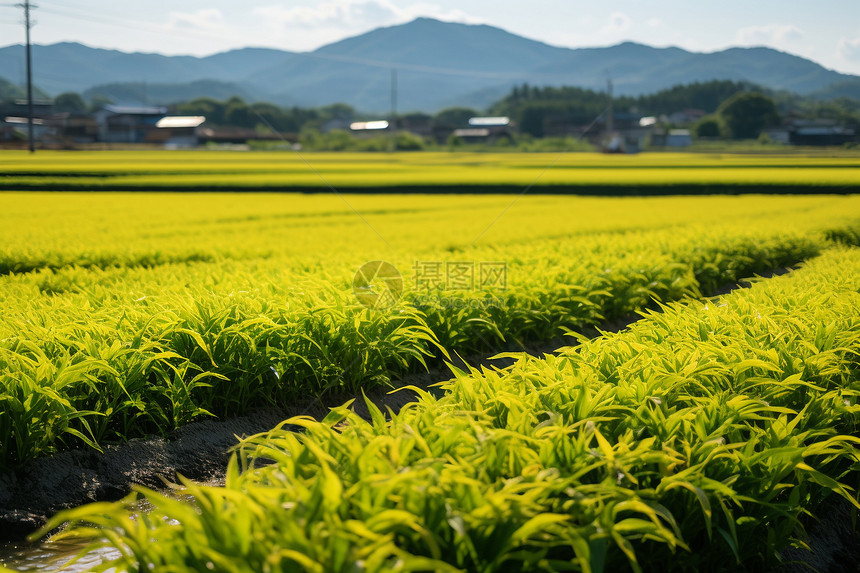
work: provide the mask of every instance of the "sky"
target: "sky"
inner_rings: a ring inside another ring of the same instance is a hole
[[[531,0],[527,2],[508,0],[336,0],[279,2],[271,0],[152,0],[132,2],[112,0],[38,0],[34,15],[36,23],[31,32],[33,43],[46,44],[70,40],[94,47],[167,54],[207,55],[246,46],[269,47],[302,52],[379,27],[404,23],[421,16],[456,22],[493,25],[522,36],[563,47],[609,46],[628,40],[659,47],[676,46],[692,51],[711,52],[734,46],[768,46],[816,61],[829,69],[860,75],[860,0],[818,0],[814,2],[791,0],[687,0],[681,2],[633,0],[602,2]],[[13,2],[0,1],[0,47],[25,41],[22,13]]]

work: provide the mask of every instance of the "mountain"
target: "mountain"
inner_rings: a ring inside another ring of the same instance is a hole
[[[821,100],[828,100],[849,97],[859,99],[858,94],[860,94],[860,77],[850,77],[850,79],[846,79],[842,81],[835,82],[821,89],[815,91],[808,95],[814,98]]]
[[[202,58],[190,56],[168,56],[144,53],[130,53],[89,47],[76,43],[65,42],[46,46],[34,45],[32,49],[34,82],[47,92],[55,95],[66,91],[83,92],[96,85],[136,82],[160,84],[183,83],[209,79],[224,82],[244,83],[246,76],[259,70],[275,68],[290,60],[295,54],[274,49],[248,48],[221,53]],[[0,48],[0,76],[20,82],[24,75],[24,51],[21,45]]]
[[[155,104],[181,102],[203,97],[207,97],[222,101],[237,96],[247,101],[266,100],[271,98],[264,97],[259,91],[249,92],[244,84],[237,82],[224,82],[216,80],[203,79],[185,83],[118,82],[98,85],[84,90],[81,95],[87,100],[91,100],[95,97],[101,97],[116,102],[138,102],[146,104],[151,103]]]
[[[69,43],[33,47],[35,84],[50,94],[71,91],[106,94],[124,103],[141,103],[145,92],[146,103],[168,103],[205,94],[222,100],[230,91],[248,100],[265,100],[284,105],[318,106],[342,101],[367,112],[385,112],[391,108],[391,94],[396,70],[397,109],[431,111],[460,104],[481,109],[501,97],[517,84],[564,85],[603,89],[609,76],[618,95],[641,95],[680,84],[717,79],[744,80],[770,88],[825,97],[830,93],[860,98],[860,77],[837,73],[809,60],[769,48],[734,48],[712,53],[696,53],[677,48],[657,48],[629,42],[609,47],[572,49],[552,46],[485,25],[470,25],[419,18],[406,24],[380,28],[303,54],[263,48],[247,48],[201,57],[118,52]],[[23,49],[19,46],[0,47],[0,76],[19,82],[23,74]]]

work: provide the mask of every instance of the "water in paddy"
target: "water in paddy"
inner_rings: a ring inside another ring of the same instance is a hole
[[[104,562],[119,556],[119,550],[112,548],[103,548],[90,551],[73,563],[68,564],[86,548],[87,543],[70,539],[56,541],[49,539],[33,543],[24,541],[5,543],[0,543],[0,568],[4,567],[14,572],[49,573],[59,572],[66,573],[83,573]],[[167,495],[193,503],[193,499],[178,488],[161,491]],[[145,500],[137,502],[134,515],[148,512],[152,506]],[[223,479],[218,479],[202,484],[210,486],[223,486]]]
[[[88,552],[85,556],[71,564],[67,565],[86,545],[72,540],[49,541],[33,544],[22,542],[0,545],[0,566],[19,572],[51,572],[76,573],[88,571],[107,560],[116,557],[120,553],[115,549],[101,549]]]

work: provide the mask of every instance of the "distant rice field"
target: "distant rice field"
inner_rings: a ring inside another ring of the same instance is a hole
[[[345,191],[384,192],[417,191],[432,192],[519,192],[529,186],[542,193],[657,194],[724,192],[854,192],[860,189],[860,155],[845,152],[828,154],[723,154],[651,153],[635,155],[609,155],[593,153],[458,153],[438,152],[400,153],[319,153],[204,151],[110,151],[76,152],[46,151],[33,154],[11,151],[0,156],[0,190],[175,190],[179,191],[226,190],[318,191],[333,188]]]

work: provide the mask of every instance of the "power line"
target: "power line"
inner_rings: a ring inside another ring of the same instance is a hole
[[[391,69],[391,119],[389,124],[391,139],[391,146],[393,151],[397,151],[397,70],[394,68]]]

